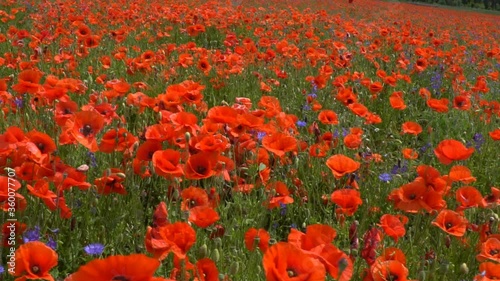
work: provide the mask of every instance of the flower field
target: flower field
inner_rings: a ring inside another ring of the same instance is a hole
[[[123,281],[197,280],[201,281],[362,280],[366,281],[445,280],[500,280],[500,16],[377,0],[331,1],[309,0],[245,1],[101,0],[6,0],[0,2],[0,186],[1,222],[0,280]]]

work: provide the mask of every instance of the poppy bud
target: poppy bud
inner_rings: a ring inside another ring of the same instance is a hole
[[[229,272],[229,274],[234,276],[235,275],[238,273],[239,269],[239,263],[236,261],[234,262],[230,265]]]
[[[345,269],[346,269],[348,265],[348,260],[347,262],[346,258],[341,258],[338,263],[339,275],[340,276]]]
[[[449,235],[447,235],[445,239],[445,246],[448,248],[450,248],[451,244],[451,239]]]
[[[220,254],[218,249],[214,249],[213,252],[213,258],[212,256],[213,261],[217,263],[218,262],[220,258]]]
[[[214,242],[217,248],[221,247],[222,243],[222,242],[221,238],[217,237],[215,239],[214,237]]]
[[[206,244],[204,244],[198,249],[197,256],[198,260],[200,260],[206,257],[208,252],[208,248]]]
[[[462,263],[460,267],[460,269],[462,273],[467,274],[469,273],[469,271],[468,267],[466,263]]]
[[[418,280],[423,281],[427,280],[426,279],[426,272],[422,270],[422,271],[419,272],[418,276]]]
[[[450,267],[450,264],[447,262],[443,262],[445,263],[441,264],[441,268],[444,272],[448,272]]]
[[[226,276],[224,274],[220,273],[219,276],[218,275],[220,281],[226,280],[225,279]]]
[[[89,170],[89,166],[85,164],[81,165],[77,168],[77,171],[82,172],[87,172]]]
[[[117,173],[116,175],[121,178],[124,178],[125,180],[126,176],[124,173]]]
[[[188,142],[189,144],[191,137],[191,136],[189,132],[186,132],[185,135],[186,142]]]

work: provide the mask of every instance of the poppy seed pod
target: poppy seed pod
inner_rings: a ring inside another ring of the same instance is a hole
[[[197,257],[199,260],[202,259],[206,257],[208,252],[208,248],[206,244],[204,244],[198,249],[197,256]]]
[[[233,276],[237,274],[239,270],[239,263],[237,261],[233,262],[230,266],[229,270],[229,274]]]
[[[462,263],[460,267],[460,271],[465,274],[468,274],[469,273],[469,269],[466,263]]]
[[[212,254],[212,258],[214,262],[218,262],[220,258],[220,254],[218,249],[214,249]]]

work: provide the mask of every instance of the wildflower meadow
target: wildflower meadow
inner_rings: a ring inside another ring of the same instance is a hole
[[[414,280],[425,281],[500,280],[500,15],[379,0],[242,0],[220,1],[188,0],[1,0],[0,7],[0,219],[1,226],[0,280],[99,281],[221,281],[313,281],[328,280],[399,281]]]

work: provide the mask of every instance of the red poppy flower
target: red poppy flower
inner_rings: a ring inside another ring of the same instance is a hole
[[[408,218],[405,216],[394,215],[388,214],[384,214],[380,219],[380,225],[384,230],[386,234],[394,239],[397,244],[398,240],[398,239],[404,236],[406,232],[404,225],[408,222]]]
[[[410,148],[405,148],[402,150],[403,158],[411,160],[418,159],[418,153],[414,150]]]
[[[49,182],[48,182],[44,180],[38,180],[34,185],[34,186],[27,184],[27,188],[31,194],[43,200],[47,207],[52,211],[57,209],[56,201],[58,197],[59,196],[49,189]]]
[[[341,154],[337,154],[330,157],[326,162],[327,165],[332,172],[335,177],[335,178],[339,179],[345,175],[349,173],[352,173],[359,169],[360,165],[360,163],[355,161],[352,159],[346,156]]]
[[[447,140],[444,140],[440,142],[438,146],[434,151],[435,154],[438,158],[441,163],[447,165],[451,164],[454,161],[465,160],[469,158],[472,154],[474,152],[474,148],[466,148],[461,142],[451,139]]]
[[[275,116],[281,112],[282,112],[282,109],[279,101],[276,97],[270,96],[262,96],[258,103],[259,108],[264,109],[265,111],[265,116],[269,118],[275,117]]]
[[[322,224],[315,224],[307,226],[305,234],[297,230],[292,228],[290,233],[288,237],[288,242],[293,245],[299,248],[307,251],[311,250],[316,247],[325,244],[331,244],[335,238],[337,234],[335,230],[330,226]]]
[[[283,182],[279,181],[271,183],[269,183],[266,187],[266,189],[270,189],[270,190],[274,191],[274,195],[266,206],[270,209],[276,208],[283,204],[283,205],[290,204],[294,202],[293,198],[289,196],[291,194],[290,193],[287,187]]]
[[[356,115],[362,117],[366,117],[369,112],[367,107],[362,104],[358,103],[352,103],[348,105],[348,108]]]
[[[4,176],[0,176],[0,204],[2,204],[2,209],[6,212],[12,207],[12,203],[7,199],[11,198],[12,189],[15,193],[14,197],[15,207],[15,211],[22,211],[26,209],[27,205],[26,199],[22,195],[16,192],[21,188],[21,185],[16,179],[10,178]],[[16,171],[17,175],[19,173]]]
[[[169,253],[173,252],[177,259],[185,259],[188,251],[196,241],[196,233],[192,227],[188,224],[183,222],[178,222],[164,226],[155,228],[148,227],[145,239],[146,248],[148,252],[153,254],[157,258],[161,260],[165,259]]]
[[[214,209],[209,206],[198,206],[189,209],[189,216],[188,221],[189,221],[202,228],[206,228],[218,221],[220,218],[218,214]]]
[[[216,266],[215,262],[208,258],[203,258],[199,260],[198,260],[195,265],[197,270],[196,275],[197,276],[199,281],[219,281],[219,272]]]
[[[490,132],[489,133],[490,136],[493,140],[498,141],[500,140],[500,129],[495,129],[497,130],[494,130]]]
[[[114,168],[110,168],[112,169],[105,170],[102,177],[95,179],[94,183],[97,188],[97,192],[100,194],[107,195],[112,193],[116,193],[124,195],[128,193],[122,183],[125,179],[125,174],[120,169]]]
[[[184,166],[184,174],[187,179],[202,179],[211,177],[215,174],[214,169],[217,163],[217,155],[213,153],[205,152],[202,152],[189,156],[187,162]]]
[[[394,260],[387,260],[385,261],[375,262],[371,267],[371,275],[374,281],[385,281],[394,280],[403,281],[407,281],[408,274],[408,270],[400,261]]]
[[[166,225],[169,224],[168,216],[168,212],[166,207],[166,203],[164,202],[160,202],[157,206],[153,214],[153,227],[161,227]]]
[[[475,188],[471,186],[464,186],[459,188],[456,192],[456,199],[460,204],[459,208],[458,206],[456,211],[463,211],[464,209],[476,207],[480,207],[484,208],[487,204],[485,200],[479,191]]]
[[[265,136],[262,140],[262,146],[279,157],[284,157],[285,153],[297,150],[297,140],[293,137],[289,135],[282,133],[275,133]]]
[[[448,112],[449,108],[448,109],[449,100],[445,98],[439,99],[440,100],[432,98],[431,98],[427,100],[427,105],[432,109],[437,112],[444,113]]]
[[[15,262],[11,264],[9,262],[9,271],[13,276],[20,277],[15,279],[19,281],[30,279],[41,279],[50,281],[54,281],[54,278],[50,275],[49,271],[58,264],[58,256],[56,252],[41,242],[37,241],[33,241],[22,245],[15,251]],[[11,267],[12,264],[16,266]]]
[[[406,105],[402,97],[404,93],[400,92],[394,92],[390,97],[389,99],[391,107],[397,110],[402,110],[406,109]]]
[[[423,208],[425,204],[423,200],[426,192],[426,187],[423,181],[414,181],[404,185],[397,189],[393,190],[389,196],[389,200],[393,201],[396,208],[404,211],[412,213],[416,213]]]
[[[26,136],[32,144],[33,143],[37,147],[41,154],[50,154],[55,151],[56,151],[57,148],[54,141],[53,140],[50,136],[44,133],[36,131],[32,131],[28,133],[27,132]]]
[[[210,108],[210,109],[207,114],[207,118],[215,123],[224,123],[230,125],[237,123],[237,118],[238,114],[236,110],[228,106],[217,106]]]
[[[158,150],[153,153],[152,162],[155,172],[159,175],[167,178],[180,177],[183,175],[183,168],[180,163],[181,153],[178,151],[170,149],[165,150]]]
[[[456,165],[451,168],[451,169],[449,173],[449,178],[450,180],[455,182],[459,181],[467,184],[476,181],[476,178],[472,176],[470,169],[465,166]]]
[[[18,79],[19,79],[18,84],[13,85],[12,88],[15,91],[20,94],[31,93],[29,94],[34,94],[39,91],[42,87],[39,83],[43,75],[43,74],[35,70],[29,69],[25,69],[27,70],[24,70],[19,74]]]
[[[449,210],[442,210],[435,219],[432,224],[440,228],[447,233],[454,236],[460,237],[464,235],[466,231],[466,229],[468,222],[466,218],[459,214],[453,211]]]
[[[119,128],[117,129],[112,129],[108,131],[104,134],[100,144],[99,145],[99,151],[106,153],[111,153],[114,151],[125,152],[130,155],[132,154],[133,146],[138,142],[138,138],[134,136],[134,135],[124,128]]]
[[[21,236],[26,229],[26,224],[22,223],[15,221],[17,222],[5,222],[2,226],[2,230],[1,234],[2,240],[3,240],[1,245],[3,245],[4,249],[9,249],[11,245],[13,242],[18,245],[22,244],[23,240]],[[10,235],[15,235],[13,236]]]
[[[69,131],[68,132],[75,140],[87,148],[92,152],[96,152],[98,149],[98,147],[96,139],[96,135],[101,131],[104,126],[104,119],[102,115],[93,109],[92,111],[81,111],[74,114],[74,118],[67,121],[65,125]]]
[[[481,252],[475,257],[481,262],[485,261],[487,260],[495,262],[500,263],[500,240],[496,238],[489,238],[484,242],[482,243],[481,248]]]
[[[340,207],[336,209],[336,213],[346,214],[347,215],[352,216],[363,202],[358,191],[354,189],[341,189],[333,192],[331,196],[331,201]]]
[[[318,116],[318,120],[323,124],[336,125],[338,124],[338,119],[337,115],[334,111],[330,110],[324,110],[320,112]]]
[[[422,132],[422,128],[418,123],[409,121],[411,122],[407,122],[403,123],[402,128],[403,133],[417,135],[421,133]]]
[[[267,281],[296,280],[319,281],[324,281],[325,279],[326,271],[324,265],[316,259],[313,258],[294,246],[288,243],[280,242],[269,248],[265,253],[263,259],[263,264]]]
[[[486,262],[479,264],[479,272],[481,272],[481,274],[475,276],[475,277],[474,281],[485,281],[500,280],[500,263]]]
[[[81,266],[78,271],[70,275],[65,281],[86,281],[91,280],[95,281],[126,280],[148,281],[152,279],[155,272],[160,265],[160,261],[156,259],[148,257],[142,254],[133,254],[128,256],[120,255],[111,256],[104,259],[96,259],[91,261],[85,265]]]
[[[246,248],[250,251],[254,251],[256,244],[260,250],[264,253],[265,253],[269,246],[270,235],[269,234],[265,229],[260,229],[250,228],[245,234],[245,235],[244,239]]]

